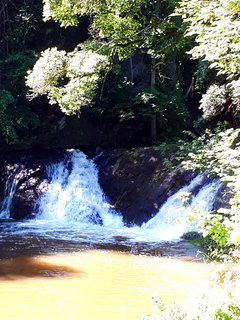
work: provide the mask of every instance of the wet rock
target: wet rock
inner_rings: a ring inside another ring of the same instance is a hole
[[[129,225],[135,224],[140,225],[146,222],[156,214],[164,202],[173,194],[195,177],[194,173],[184,170],[176,161],[173,155],[169,154],[169,156],[163,155],[157,147],[150,147],[148,148],[139,148],[127,150],[123,149],[109,150],[98,149],[98,154],[95,158],[95,162],[99,169],[99,181],[106,195],[110,206],[122,214],[124,222]],[[15,219],[33,218],[37,210],[36,205],[40,195],[48,189],[49,183],[45,169],[47,165],[62,160],[64,156],[64,151],[44,150],[28,151],[11,153],[0,156],[0,196],[2,201],[4,197],[5,188],[8,178],[17,174],[17,186],[12,201],[10,216]],[[230,196],[229,191],[223,186],[218,193],[214,205],[214,211],[221,207],[226,207]],[[90,222],[96,224],[103,224],[98,214],[93,214]],[[200,186],[196,186],[192,193],[194,194],[199,191]]]
[[[192,232],[188,232],[184,234],[183,233],[182,239],[190,241],[197,239],[199,239],[203,236],[201,234],[195,231],[190,231]]]
[[[4,198],[8,197],[12,193],[13,195],[10,210],[10,217],[17,220],[29,218],[34,218],[36,209],[36,204],[39,196],[47,190],[49,185],[45,169],[47,165],[62,159],[63,155],[57,151],[49,151],[37,150],[39,151],[11,152],[0,157],[0,192],[2,203]],[[11,189],[14,182],[16,186],[15,193]],[[9,190],[6,190],[7,183],[9,183]]]
[[[48,185],[48,181],[45,179],[41,179],[40,173],[38,177],[33,177],[29,176],[28,179],[24,178],[25,182],[19,181],[19,186],[13,198],[11,212],[11,218],[18,219],[33,218],[36,210],[35,206],[40,196],[43,192],[47,191]]]
[[[161,153],[158,148],[148,147],[150,148],[140,148],[129,150],[123,150],[101,151],[96,158],[96,162],[99,168],[99,181],[111,205],[123,215],[124,222],[129,225],[134,224],[140,225],[154,216],[158,211],[161,206],[167,199],[170,196],[194,177],[194,174],[182,169],[180,165],[170,168],[166,164],[166,158]],[[169,164],[171,160],[174,165],[174,160],[169,157],[167,164]]]
[[[226,185],[222,185],[222,186],[219,190],[215,198],[213,206],[213,211],[216,211],[221,208],[230,208],[229,200],[230,200],[232,196],[232,192],[231,191]]]

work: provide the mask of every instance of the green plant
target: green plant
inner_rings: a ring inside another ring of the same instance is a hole
[[[222,125],[214,130],[216,131],[206,130],[203,135],[188,142],[181,142],[179,158],[183,165],[186,169],[206,173],[210,176],[218,177],[229,190],[230,197],[229,208],[225,208],[219,209],[217,213],[204,214],[198,213],[195,216],[198,221],[199,227],[204,236],[201,241],[211,258],[222,260],[227,259],[239,259],[239,254],[238,250],[240,243],[240,217],[239,213],[240,209],[240,173],[239,169],[240,165],[240,129],[224,129],[224,125]]]
[[[1,90],[0,93],[0,130],[7,143],[13,143],[17,141],[18,137],[18,131],[24,128],[28,128],[29,126],[33,128],[39,125],[39,121],[37,116],[33,113],[31,111],[29,107],[20,105],[16,106],[16,104],[11,92],[5,90]]]
[[[207,91],[203,96],[200,102],[200,108],[203,112],[203,117],[208,120],[209,120],[216,116],[220,114],[224,111],[227,100],[228,94],[227,89],[225,85],[221,86],[216,85],[214,84],[209,87]]]
[[[214,69],[221,80],[221,85],[211,84],[202,99],[201,103],[201,107],[205,119],[210,119],[224,111],[232,111],[234,115],[238,116],[239,96],[239,85],[236,86],[236,82],[239,82],[240,71],[239,54],[239,45],[240,41],[239,30],[239,12],[240,6],[238,0],[228,0],[224,1],[216,0],[182,0],[177,11],[181,16],[186,26],[186,36],[195,38],[195,44],[189,52],[193,59],[200,59],[196,73],[197,77],[197,87],[201,87],[206,79],[207,71],[209,74],[209,69]]]

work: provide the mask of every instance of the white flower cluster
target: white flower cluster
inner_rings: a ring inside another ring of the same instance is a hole
[[[226,86],[219,86],[215,84],[211,85],[207,91],[203,96],[200,102],[200,109],[202,109],[203,113],[203,117],[208,120],[220,114],[224,109],[226,101]]]
[[[101,65],[105,66],[108,62],[107,58],[104,56],[93,52],[87,51],[77,51],[72,53],[69,57],[67,71],[69,76],[77,76],[80,74],[84,75],[88,75],[96,73]]]
[[[43,0],[43,13],[44,21],[50,20],[52,16],[51,13],[51,6],[49,1],[47,0]]]
[[[81,51],[75,50],[74,52],[68,53],[64,51],[59,51],[55,48],[44,51],[32,70],[28,72],[26,83],[31,90],[32,96],[47,94],[50,104],[58,104],[63,112],[67,114],[77,113],[83,105],[89,105],[95,96],[97,87],[103,75],[108,69],[109,62],[107,57],[98,54],[91,51]]]
[[[66,52],[57,50],[57,48],[46,49],[41,55],[41,56],[36,63],[32,71],[28,71],[28,74],[26,78],[26,85],[30,88],[33,95],[34,96],[40,95],[47,94],[51,91],[52,87],[57,85],[60,79],[64,77],[65,73],[66,56]]]

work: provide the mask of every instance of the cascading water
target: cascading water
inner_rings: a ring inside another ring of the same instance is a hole
[[[89,160],[83,152],[70,150],[67,153],[64,161],[51,165],[47,167],[47,174],[50,181],[50,186],[48,190],[39,200],[36,206],[38,212],[36,217],[43,219],[51,219],[69,221],[74,221],[84,223],[102,224],[104,226],[110,226],[117,227],[122,226],[122,220],[120,216],[110,208],[106,201],[104,194],[98,182],[98,173],[93,161]]]
[[[6,182],[4,193],[4,198],[1,205],[0,210],[0,219],[8,219],[10,215],[10,211],[12,203],[12,200],[17,187],[18,181],[20,180],[21,176],[21,166],[15,166],[11,173],[11,175],[10,173]]]
[[[212,210],[215,197],[222,184],[217,179],[202,185],[204,178],[202,175],[197,175],[190,183],[189,185],[185,186],[173,195],[169,197],[167,201],[163,205],[155,216],[142,226],[142,229],[149,230],[165,240],[179,239],[184,233],[195,230],[194,224],[190,222],[189,216],[199,212],[208,212]],[[200,187],[196,195],[192,195],[192,192],[198,187]],[[184,198],[188,198],[187,205],[184,205]]]
[[[168,198],[154,217],[140,227],[137,226],[129,227],[124,226],[121,216],[112,209],[107,203],[103,192],[98,182],[98,171],[93,161],[88,159],[85,154],[77,150],[70,150],[66,152],[64,160],[47,166],[46,171],[49,183],[49,188],[37,201],[35,205],[35,219],[18,223],[17,227],[12,227],[8,226],[10,234],[21,232],[25,234],[38,234],[53,239],[70,239],[76,241],[80,239],[84,239],[89,242],[102,243],[112,242],[119,238],[124,239],[129,243],[144,242],[155,242],[167,240],[177,240],[186,232],[194,229],[194,225],[189,222],[188,216],[190,211],[211,211],[215,197],[221,185],[218,180],[206,181],[206,177],[199,175],[194,178],[190,183]],[[0,213],[0,218],[5,219],[9,217],[9,213],[13,196],[20,178],[21,171],[15,169],[8,179],[6,185],[5,192],[5,196]],[[187,206],[183,207],[181,198],[184,196],[189,196],[189,202]]]

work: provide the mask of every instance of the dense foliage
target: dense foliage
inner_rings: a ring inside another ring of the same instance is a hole
[[[193,58],[205,60],[209,62],[209,68],[215,69],[221,77],[214,80],[218,82],[218,89],[216,84],[210,87],[201,102],[201,108],[206,119],[213,117],[224,111],[233,111],[237,115],[239,111],[240,99],[240,93],[239,89],[240,85],[240,60],[239,56],[240,46],[240,5],[238,0],[229,0],[225,1],[221,0],[202,0],[198,1],[192,0],[185,0],[180,2],[180,8],[176,11],[181,14],[183,20],[187,25],[186,36],[194,36],[196,43],[189,52]]]
[[[26,99],[25,76],[27,71],[36,60],[35,52],[30,48],[30,43],[37,25],[41,18],[37,15],[38,4],[34,5],[29,1],[19,2],[15,4],[10,1],[5,0],[1,2],[0,11],[0,108],[0,133],[1,131],[0,142],[2,137],[9,143],[15,142],[20,136],[24,136],[28,128],[34,128],[39,124],[37,115],[31,110],[31,106]]]
[[[168,122],[167,126],[171,128],[171,120],[177,119],[176,123],[185,125],[187,112],[184,101],[179,109],[174,102],[184,100],[180,82],[181,77],[177,70],[177,62],[184,53],[183,49],[188,43],[183,37],[183,28],[181,28],[181,18],[169,16],[174,10],[176,1],[148,1],[144,0],[124,1],[67,1],[61,2],[52,0],[44,2],[44,21],[51,19],[60,22],[61,26],[66,27],[78,25],[80,17],[87,15],[90,21],[89,32],[90,36],[88,40],[78,46],[71,52],[65,53],[63,59],[63,52],[53,48],[42,53],[41,57],[27,77],[27,83],[33,96],[44,94],[48,96],[50,103],[57,103],[65,114],[78,114],[82,106],[91,105],[95,106],[96,114],[102,114],[105,118],[113,117],[123,120],[140,114],[150,116],[155,114],[155,121],[162,126],[166,118]],[[139,84],[139,76],[135,70],[140,67],[134,65],[134,59],[136,55],[146,55],[146,73],[141,75],[140,81],[145,81],[144,86]],[[120,96],[122,87],[127,88],[130,94],[128,101]],[[47,60],[51,66],[47,73],[43,67]],[[75,60],[75,71],[69,69]],[[77,63],[81,64],[81,69],[76,69]],[[119,97],[118,101],[114,101],[114,96]],[[160,103],[164,98],[164,106]],[[126,62],[129,66],[126,71]],[[93,61],[97,63],[93,66]],[[50,77],[49,72],[53,73]],[[127,81],[130,85],[126,86]]]
[[[225,188],[226,195],[229,199],[229,207],[220,209],[216,212],[205,213],[199,212],[193,212],[193,218],[197,221],[199,229],[205,238],[200,242],[205,248],[209,256],[214,259],[223,260],[239,260],[240,232],[240,217],[239,213],[240,207],[240,174],[239,170],[240,164],[240,129],[223,129],[223,126],[219,126],[215,131],[207,130],[204,134],[199,137],[193,137],[193,140],[189,142],[179,141],[180,145],[180,153],[178,159],[186,169],[204,173],[211,177],[219,178]]]
[[[230,115],[237,121],[240,101],[239,68],[239,2],[230,0],[199,1],[157,0],[150,1],[142,0],[69,1],[45,0],[43,4],[43,21],[57,21],[64,29],[77,28],[81,32],[82,20],[84,16],[89,22],[88,30],[84,29],[86,42],[77,44],[74,50],[66,48],[60,42],[41,53],[39,59],[27,77],[26,85],[30,88],[29,98],[47,94],[50,104],[58,104],[66,115],[79,114],[82,106],[94,106],[90,116],[99,117],[114,124],[116,120],[125,121],[130,118],[136,118],[140,115],[150,119],[152,130],[155,136],[153,142],[174,132],[176,127],[180,129],[190,125],[189,119],[196,119],[201,113],[195,110],[201,97],[200,106],[204,119],[209,120]],[[30,1],[21,1],[15,6],[10,2],[4,0],[2,5],[0,33],[2,34],[0,56],[1,82],[0,90],[3,103],[1,131],[9,142],[14,140],[21,131],[21,123],[30,128],[37,125],[37,117],[31,110],[32,102],[25,101],[24,77],[36,59],[34,49],[41,17],[40,1],[32,5]],[[198,61],[189,62],[190,56]],[[14,97],[10,104],[8,95]],[[19,115],[13,116],[16,110]]]

